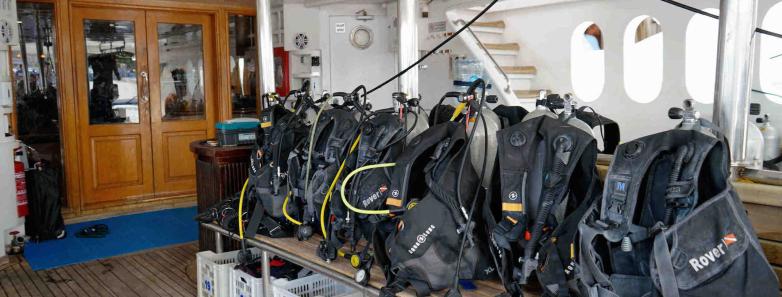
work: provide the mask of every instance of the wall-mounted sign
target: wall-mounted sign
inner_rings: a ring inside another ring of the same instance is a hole
[[[346,23],[336,23],[335,26],[335,32],[338,33],[346,33]]]
[[[439,21],[437,22],[432,22],[428,23],[428,33],[446,32],[446,22],[444,21]]]

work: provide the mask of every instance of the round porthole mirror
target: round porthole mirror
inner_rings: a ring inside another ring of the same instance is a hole
[[[350,41],[353,46],[359,49],[365,49],[370,47],[373,42],[373,33],[371,29],[367,27],[363,26],[356,26],[351,32],[350,37]]]

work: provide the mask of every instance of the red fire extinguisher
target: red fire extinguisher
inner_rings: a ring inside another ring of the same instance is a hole
[[[16,188],[17,209],[18,217],[25,217],[28,213],[28,208],[27,193],[25,175],[24,167],[24,163],[15,159],[14,164]]]

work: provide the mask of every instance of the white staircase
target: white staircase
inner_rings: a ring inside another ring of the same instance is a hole
[[[506,42],[504,36],[506,24],[502,21],[493,21],[491,22],[476,22],[468,29],[462,32],[459,36],[472,56],[483,63],[487,76],[491,81],[497,94],[506,105],[520,105],[526,108],[534,108],[534,104],[541,91],[532,89],[532,81],[537,73],[536,67],[528,65],[519,65],[520,47],[518,43]],[[449,23],[452,29],[456,31],[467,23],[462,19],[453,19],[457,16],[448,13]]]

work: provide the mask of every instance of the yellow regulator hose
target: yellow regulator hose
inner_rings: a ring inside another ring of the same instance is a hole
[[[357,169],[348,174],[343,182],[341,186],[341,196],[343,204],[347,206],[347,208],[356,213],[371,215],[385,215],[390,214],[390,210],[370,210],[360,209],[350,204],[347,199],[345,195],[345,189],[348,182],[353,176],[365,170],[381,168],[392,167],[396,165],[396,163],[383,163],[377,164],[364,166]]]
[[[287,206],[289,202],[289,200],[292,194],[293,193],[289,191],[287,195],[284,200],[282,208],[283,212],[284,215],[286,219],[295,225],[301,225],[303,224],[299,221],[298,221],[289,215],[287,211]]]
[[[327,234],[325,224],[325,218],[324,218],[328,203],[329,200],[345,166],[347,157],[342,162],[338,171],[327,192],[322,205],[320,219],[321,230],[324,238],[327,238]],[[360,134],[355,140],[350,148],[348,155],[352,154],[356,149],[359,143],[361,136],[360,138]]]
[[[456,106],[451,118],[450,121],[454,121],[459,116],[466,106],[467,103],[465,102],[461,102],[463,103],[460,103]]]
[[[249,178],[247,178],[242,188],[240,196],[238,211],[238,227],[240,239],[244,239],[244,229],[242,217],[243,203],[246,190],[247,187],[249,183]]]

